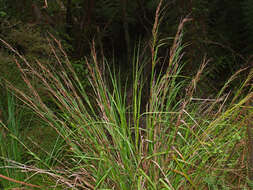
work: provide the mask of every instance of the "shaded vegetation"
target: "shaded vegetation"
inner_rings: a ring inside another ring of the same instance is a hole
[[[250,23],[251,13],[249,0],[237,1],[188,1],[173,1],[139,0],[135,1],[119,0],[101,1],[85,0],[48,1],[2,0],[0,12],[0,67],[1,71],[0,82],[0,185],[7,189],[27,187],[37,189],[159,189],[252,189],[253,172],[252,87],[252,67],[250,38],[245,37],[252,33]]]

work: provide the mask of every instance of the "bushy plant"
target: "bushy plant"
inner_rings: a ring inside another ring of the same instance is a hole
[[[106,65],[105,59],[98,59],[94,44],[91,48],[91,60],[85,60],[89,71],[89,89],[84,88],[66,55],[58,41],[54,39],[61,54],[55,54],[56,70],[52,65],[39,62],[34,66],[16,51],[23,63],[17,62],[25,82],[30,89],[30,93],[26,93],[7,82],[9,89],[15,91],[18,97],[56,131],[64,142],[59,149],[61,150],[57,156],[51,156],[50,151],[44,150],[48,156],[46,160],[32,154],[37,162],[25,167],[26,173],[33,173],[38,176],[46,176],[52,181],[40,188],[48,188],[53,183],[52,187],[78,189],[179,189],[232,188],[236,187],[247,188],[247,172],[244,168],[249,168],[245,159],[247,151],[244,120],[252,107],[245,107],[245,103],[249,102],[253,96],[252,89],[249,85],[253,75],[252,71],[234,94],[224,94],[225,90],[242,70],[234,74],[214,98],[197,97],[195,90],[201,74],[209,60],[204,58],[203,63],[196,74],[191,80],[180,74],[183,64],[181,59],[183,55],[182,30],[188,19],[184,19],[178,26],[178,30],[171,48],[165,73],[156,72],[155,67],[160,60],[158,56],[159,48],[166,44],[166,39],[160,40],[158,29],[161,4],[157,8],[155,23],[152,31],[153,37],[150,43],[151,50],[150,54],[151,60],[149,87],[144,89],[143,78],[147,77],[147,71],[143,72],[143,65],[139,61],[141,49],[137,49],[136,53],[133,59],[133,78],[130,90],[124,88],[120,81],[120,76],[106,67],[106,71],[109,76],[109,82],[104,76],[101,66]],[[52,101],[57,105],[57,109],[53,110],[45,104],[39,92],[30,80],[30,73],[40,80],[41,84],[50,96]],[[149,97],[144,106],[142,102],[143,97]],[[25,169],[17,164],[13,164],[16,169]],[[24,64],[27,69],[22,69]]]

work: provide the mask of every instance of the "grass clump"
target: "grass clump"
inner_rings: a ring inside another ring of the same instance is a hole
[[[180,74],[183,65],[181,59],[183,52],[183,46],[181,42],[183,25],[189,19],[184,19],[180,24],[172,46],[166,72],[160,73],[156,71],[155,66],[160,60],[158,56],[159,49],[165,42],[158,39],[158,23],[160,6],[158,7],[153,32],[153,40],[151,44],[151,73],[145,73],[139,58],[140,47],[133,59],[133,78],[130,89],[124,88],[120,81],[120,77],[109,69],[106,70],[108,77],[103,73],[101,68],[106,64],[105,59],[99,61],[93,44],[91,51],[91,59],[86,61],[89,72],[89,89],[84,89],[60,44],[57,40],[50,42],[57,66],[42,64],[38,61],[32,65],[22,56],[15,52],[23,62],[25,69],[16,61],[25,82],[30,90],[28,94],[7,83],[10,89],[16,92],[17,96],[58,133],[59,137],[52,150],[42,150],[47,157],[40,157],[23,144],[26,149],[33,157],[33,162],[23,165],[16,163],[10,163],[14,168],[26,171],[28,176],[27,180],[36,184],[37,177],[47,179],[47,183],[40,185],[46,188],[97,189],[117,189],[121,190],[138,189],[222,189],[245,188],[249,187],[250,183],[247,177],[250,170],[247,160],[248,144],[246,132],[250,124],[246,123],[246,119],[252,112],[252,103],[250,103],[253,93],[250,84],[252,77],[252,70],[235,93],[224,93],[230,83],[242,70],[233,75],[217,95],[213,98],[197,98],[195,92],[197,83],[200,79],[208,60],[204,59],[202,66],[191,81]],[[51,98],[54,109],[44,101],[40,94],[31,81],[31,75],[40,81],[40,88]],[[55,53],[54,43],[61,52],[61,56]],[[148,85],[144,85],[144,79],[150,77]],[[147,97],[147,101],[143,103],[142,99]]]

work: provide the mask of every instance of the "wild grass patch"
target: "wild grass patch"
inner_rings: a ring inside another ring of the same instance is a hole
[[[30,90],[27,94],[6,81],[6,85],[31,109],[59,135],[58,140],[53,148],[43,151],[46,156],[42,157],[30,150],[28,145],[23,144],[19,139],[20,144],[33,156],[33,162],[21,164],[19,160],[5,163],[2,169],[11,167],[18,171],[24,171],[26,176],[25,180],[46,188],[97,189],[200,189],[221,189],[248,188],[247,178],[250,167],[247,162],[248,148],[246,131],[250,124],[246,123],[247,118],[252,111],[252,105],[248,104],[251,100],[253,93],[250,84],[252,77],[252,70],[236,92],[223,93],[224,91],[242,70],[234,74],[215,97],[209,98],[198,97],[196,93],[196,87],[208,61],[207,57],[203,58],[203,62],[195,76],[191,79],[180,74],[183,66],[182,59],[184,48],[182,43],[183,25],[190,20],[185,19],[179,24],[178,31],[171,47],[166,72],[160,73],[155,70],[155,66],[160,60],[158,56],[159,48],[166,43],[166,39],[160,40],[158,28],[160,13],[160,6],[158,6],[153,31],[153,38],[150,44],[151,69],[149,73],[145,72],[139,58],[141,50],[137,48],[133,61],[132,83],[128,85],[122,84],[119,75],[108,68],[105,59],[98,59],[94,44],[91,48],[91,59],[86,59],[86,65],[89,71],[88,75],[89,85],[84,88],[78,77],[74,71],[66,54],[62,49],[60,42],[53,38],[49,41],[51,49],[55,57],[55,64],[30,63],[21,55],[13,49],[19,59],[16,60],[24,81]],[[46,103],[38,90],[31,80],[31,75],[40,82],[39,86],[48,96],[54,105],[55,110]],[[147,88],[144,84],[144,77],[151,77]],[[57,54],[54,45],[61,54]],[[148,97],[144,104],[142,99]],[[35,182],[40,177],[40,183]],[[123,87],[130,85],[130,89]],[[9,158],[2,154],[2,157]],[[7,126],[2,122],[2,126]]]

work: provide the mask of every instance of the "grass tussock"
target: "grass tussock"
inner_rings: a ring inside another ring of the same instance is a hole
[[[158,56],[159,48],[165,44],[166,40],[159,40],[158,31],[160,7],[158,5],[155,23],[152,31],[153,39],[150,44],[151,70],[148,74],[144,72],[144,66],[139,58],[141,48],[137,48],[133,61],[133,72],[130,90],[121,84],[120,76],[106,67],[106,74],[110,77],[107,81],[101,68],[106,64],[106,59],[98,60],[94,44],[91,49],[91,59],[86,59],[86,64],[89,70],[89,89],[84,89],[60,44],[56,39],[48,42],[55,57],[55,63],[46,65],[39,62],[30,63],[13,49],[22,62],[15,60],[30,91],[26,93],[6,82],[7,86],[16,93],[18,97],[58,133],[59,137],[52,150],[42,150],[46,156],[42,158],[30,150],[28,146],[23,144],[24,148],[33,156],[33,160],[24,165],[13,161],[6,162],[5,167],[9,166],[27,173],[25,180],[46,188],[95,189],[116,189],[121,190],[142,189],[234,189],[249,188],[252,184],[248,177],[251,170],[247,147],[251,146],[248,136],[252,123],[247,119],[252,113],[252,87],[250,83],[253,76],[253,71],[249,72],[248,76],[235,92],[223,93],[243,69],[234,74],[214,98],[199,98],[195,94],[197,84],[208,63],[208,59],[204,58],[203,63],[192,80],[180,75],[183,64],[181,59],[183,55],[182,34],[183,25],[190,20],[185,18],[179,25],[178,30],[171,48],[166,73],[156,72],[155,67],[160,60]],[[54,109],[44,101],[41,91],[48,96],[54,105]],[[146,76],[150,76],[148,87],[143,83]],[[35,179],[42,179],[47,181],[39,185]],[[61,54],[55,53],[55,46],[60,50]],[[144,105],[142,99],[147,96],[148,98]],[[39,84],[39,91],[34,84]]]

